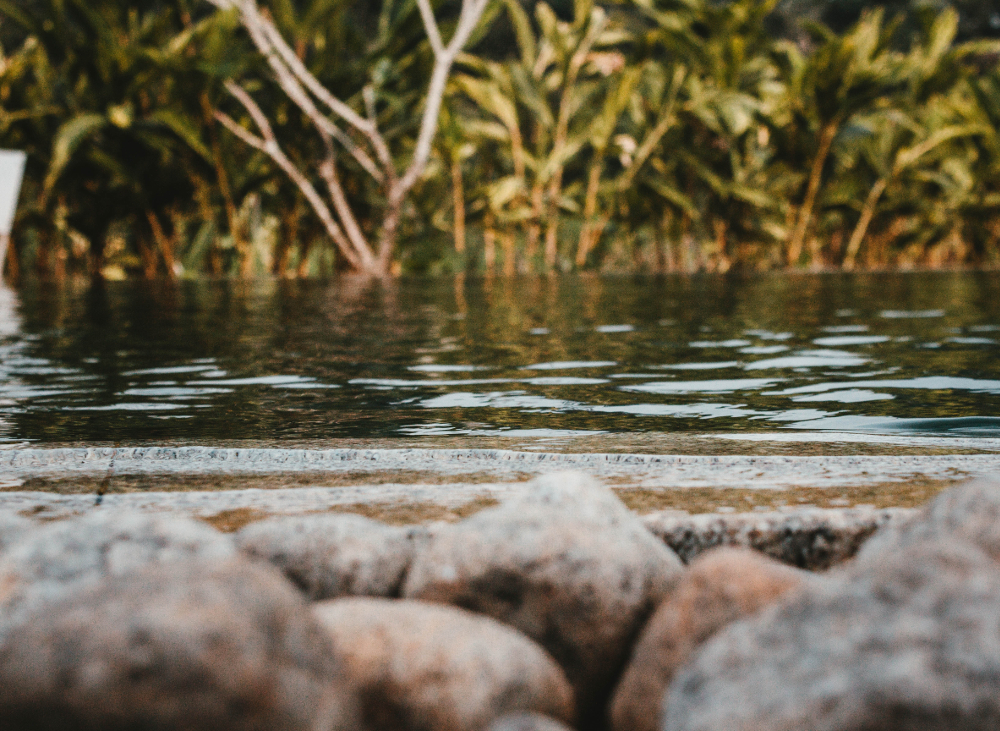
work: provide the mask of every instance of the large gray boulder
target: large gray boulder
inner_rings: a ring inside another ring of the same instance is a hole
[[[6,731],[35,731],[40,729],[121,731],[182,729],[192,731],[328,731],[357,728],[349,696],[343,689],[330,640],[301,595],[276,570],[241,559],[189,559],[167,563],[154,563],[122,575],[108,577],[46,606],[46,610],[10,631],[0,646],[0,726]]]
[[[60,599],[110,576],[121,576],[152,563],[167,563],[198,558],[221,561],[236,556],[236,550],[230,538],[193,519],[110,510],[102,511],[76,519],[55,522],[32,530],[16,544],[0,555],[0,640],[6,628],[19,622],[48,603]]]
[[[575,690],[582,725],[600,722],[606,701],[641,626],[683,571],[681,561],[648,531],[611,491],[581,473],[558,473],[532,481],[522,495],[436,532],[427,546],[415,558],[404,586],[404,597],[452,604],[481,613],[517,628],[541,644],[561,664]]]
[[[414,538],[419,536],[419,529],[390,526],[358,515],[329,514],[271,519],[250,524],[235,534],[234,539],[238,547],[251,557],[268,561],[277,567],[312,599],[319,600],[347,596],[398,596],[400,587],[414,554]]]
[[[363,715],[360,728],[370,731],[482,731],[494,718],[514,711],[535,711],[571,722],[574,715],[572,691],[559,666],[543,649],[516,630],[479,615],[446,606],[415,601],[367,598],[350,598],[317,603],[314,611],[331,636],[335,654],[342,663],[341,674],[354,690]]]
[[[812,731],[968,731],[1000,728],[1000,572],[996,563],[974,545],[955,539],[937,540],[856,568],[804,589],[750,619],[733,623],[710,639],[676,677],[665,698],[665,731],[786,731],[797,728]]]
[[[996,559],[1000,559],[1000,480],[996,477],[984,477],[944,490],[906,521],[894,521],[879,531],[861,548],[856,560],[865,561],[883,556],[887,553],[902,551],[936,538],[953,536],[972,542]]]
[[[757,552],[744,549],[720,548],[708,552],[695,560],[646,625],[633,651],[631,659],[616,689],[610,709],[612,731],[655,731],[661,727],[662,699],[675,674],[704,642],[733,621],[749,616],[765,608],[790,591],[817,579],[814,575],[778,562]]]

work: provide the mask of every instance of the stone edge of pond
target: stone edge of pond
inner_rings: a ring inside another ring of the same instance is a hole
[[[284,490],[254,490],[115,494],[98,499],[92,494],[66,495],[38,492],[0,492],[0,511],[14,512],[42,521],[66,519],[104,509],[181,514],[202,519],[223,530],[235,530],[250,522],[276,517],[347,511],[397,523],[443,525],[442,521],[453,521],[501,502],[521,486],[493,484],[487,494],[480,491],[483,485],[469,486],[460,493],[441,495],[435,485],[423,485],[419,494],[413,494],[414,485],[379,486],[374,489],[395,488],[396,498],[404,490],[415,503],[392,502],[393,494],[380,493],[381,503],[369,494],[365,503],[363,490],[293,488]],[[679,511],[659,511],[638,516],[646,528],[675,552],[686,563],[712,548],[723,546],[750,548],[783,562],[811,570],[822,570],[851,558],[874,532],[891,521],[905,520],[917,511],[912,508],[881,508],[858,506],[849,508],[787,508],[770,512],[689,514]],[[339,503],[328,500],[334,492],[340,492]],[[357,509],[369,505],[370,511]]]

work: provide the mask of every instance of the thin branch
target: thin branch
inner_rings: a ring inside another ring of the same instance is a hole
[[[249,22],[251,18],[245,14],[245,25],[259,51],[264,55],[275,74],[278,82],[283,90],[321,132],[332,136],[340,142],[347,150],[375,180],[381,183],[385,180],[385,176],[370,157],[349,138],[342,130],[319,111],[271,41],[271,34],[267,33],[266,22],[252,2],[245,2],[246,13],[252,13],[257,22]],[[275,34],[280,37],[275,28]]]
[[[390,182],[396,177],[396,171],[388,146],[376,127],[374,120],[367,120],[362,117],[349,106],[330,93],[308,70],[271,21],[261,15],[252,0],[244,0],[243,9],[244,23],[249,29],[252,25],[262,32],[268,49],[275,51],[287,67],[295,76],[318,100],[360,132],[368,139],[382,167],[383,173]],[[258,45],[261,52],[266,52]]]
[[[413,157],[406,171],[399,181],[398,190],[390,192],[390,199],[395,197],[401,200],[415,183],[425,169],[431,155],[433,140],[437,130],[438,119],[448,77],[455,58],[465,45],[476,26],[490,0],[463,0],[458,25],[450,41],[441,54],[437,55],[428,88],[426,105],[423,114]]]
[[[369,84],[362,88],[362,95],[365,106],[368,119],[374,124],[375,124],[377,117],[375,92],[371,84]]]
[[[359,226],[344,192],[336,171],[336,159],[332,145],[327,142],[327,157],[318,167],[319,174],[326,184],[329,192],[331,200],[349,239],[357,252],[365,268],[369,270],[373,268],[374,260],[372,250]]]
[[[251,96],[241,87],[231,81],[227,81],[225,85],[227,90],[239,101],[249,114],[263,136],[259,137],[245,129],[228,115],[220,111],[214,112],[214,117],[230,131],[250,146],[267,154],[285,173],[299,189],[308,201],[341,252],[356,269],[370,268],[364,266],[323,200],[308,179],[285,155],[278,144],[268,120]]]
[[[435,57],[441,57],[445,52],[445,48],[429,0],[416,0],[422,20]],[[463,11],[465,4],[463,3]]]

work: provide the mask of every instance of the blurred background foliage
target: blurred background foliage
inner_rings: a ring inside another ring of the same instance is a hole
[[[995,266],[1000,260],[1000,10],[987,0],[892,0],[879,6],[862,0],[550,0],[496,0],[451,78],[433,160],[407,206],[394,272],[690,271],[790,267],[829,268]],[[322,154],[301,115],[276,87],[234,16],[197,0],[0,0],[0,147],[27,150],[28,166],[7,267],[8,275],[128,277],[327,275],[345,267],[297,191],[270,161],[212,121],[217,107],[241,120],[241,111],[221,88],[225,79],[238,79],[267,111],[288,156],[302,163]],[[432,59],[413,0],[274,0],[265,6],[310,72],[362,114],[372,110],[392,147],[404,156],[416,135],[417,113]],[[372,227],[380,191],[342,155],[342,181],[363,226]],[[440,18],[456,14],[458,2],[439,0]]]

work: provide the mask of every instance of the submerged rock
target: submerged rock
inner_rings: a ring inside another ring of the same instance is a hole
[[[111,576],[56,602],[10,633],[0,645],[0,724],[5,731],[48,729],[119,731],[135,729],[182,729],[189,731],[326,731],[355,729],[356,721],[339,680],[339,670],[329,638],[297,591],[273,569],[242,560],[191,559],[150,565],[121,576]]]
[[[711,551],[696,559],[644,628],[609,708],[613,731],[654,731],[660,728],[663,696],[675,674],[704,642],[729,623],[759,611],[787,592],[815,579],[813,575],[777,562],[759,553],[741,549],[724,548]]]
[[[345,596],[396,596],[414,554],[414,537],[421,529],[393,527],[358,515],[341,514],[279,518],[253,523],[234,534],[236,545],[251,557],[266,560],[279,568],[312,599],[319,600]]]
[[[1000,726],[1000,572],[995,562],[974,545],[953,539],[936,541],[856,567],[800,591],[752,618],[729,625],[709,640],[675,679],[666,696],[664,731],[784,731],[803,728],[812,731],[951,729],[994,729]]]
[[[915,511],[903,508],[860,508],[822,509],[810,508],[784,512],[752,513],[724,515],[716,514],[678,515],[674,512],[655,513],[643,516],[642,520],[648,529],[667,544],[686,564],[709,549],[726,546],[754,549],[782,562],[810,570],[823,570],[853,557],[860,547],[881,527],[907,519]]]
[[[518,713],[502,716],[489,725],[486,731],[572,731],[569,727],[549,717],[534,713]]]
[[[221,561],[237,555],[231,539],[193,519],[117,511],[101,511],[81,518],[56,522],[34,529],[15,545],[0,555],[0,639],[6,628],[20,621],[49,602],[55,601],[110,576],[120,576],[152,563],[167,563],[198,558]]]
[[[532,481],[523,495],[438,531],[415,559],[404,586],[403,596],[457,605],[494,618],[518,629],[544,646],[562,666],[575,690],[582,726],[599,724],[605,703],[640,627],[683,570],[676,556],[646,530],[640,521],[607,489],[581,473],[559,473]]]
[[[545,651],[521,633],[485,617],[451,607],[421,602],[383,599],[342,599],[318,603],[314,611],[332,637],[335,655],[342,663],[342,675],[355,691],[362,714],[359,727],[369,731],[481,731],[497,716],[516,711],[537,711],[569,722],[574,718],[572,690],[557,664]]]
[[[996,559],[1000,559],[1000,482],[995,477],[977,479],[943,491],[906,521],[894,521],[881,530],[864,545],[859,553],[858,560],[862,561],[891,552],[904,550],[937,538],[955,536],[973,543]]]

